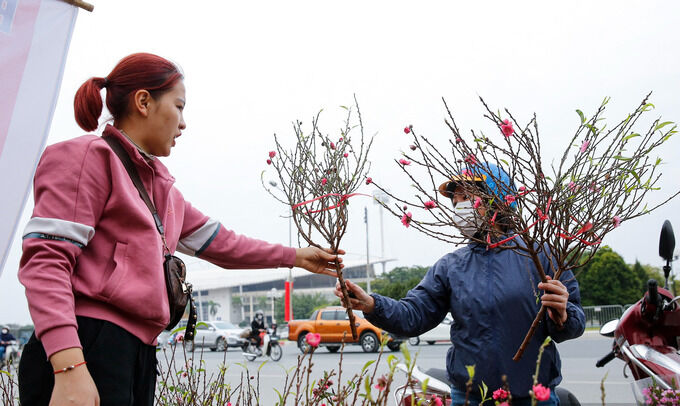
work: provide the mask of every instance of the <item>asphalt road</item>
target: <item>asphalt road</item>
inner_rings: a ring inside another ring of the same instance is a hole
[[[587,332],[581,338],[567,342],[558,345],[562,360],[563,387],[574,393],[582,405],[602,405],[601,381],[607,375],[604,385],[605,401],[607,405],[628,405],[635,404],[630,384],[632,379],[623,377],[623,362],[616,358],[603,368],[596,368],[594,363],[611,349],[611,339],[605,338],[594,332]],[[202,356],[208,376],[217,372],[223,363],[228,366],[225,381],[237,386],[242,375],[256,377],[251,381],[257,386],[257,376],[259,371],[260,405],[274,405],[278,398],[273,388],[280,390],[284,387],[286,370],[292,371],[297,365],[297,358],[300,352],[293,343],[283,342],[283,356],[279,362],[269,361],[263,364],[266,359],[262,357],[250,362],[246,361],[239,349],[231,348],[226,352],[212,352],[206,349],[203,353],[198,349],[194,355],[196,361]],[[408,346],[412,353],[418,352],[418,365],[425,369],[444,366],[446,352],[449,346],[444,342],[433,345],[422,344],[418,346]],[[364,354],[359,346],[347,346],[344,352],[342,363],[342,372],[343,380],[359,371],[368,361],[376,358],[376,354]],[[319,379],[325,371],[338,371],[340,353],[331,354],[325,348],[321,348],[314,354],[312,379]],[[377,377],[388,371],[387,363],[383,360],[378,367]],[[393,387],[406,381],[404,375],[397,371]],[[391,353],[386,348],[386,356],[390,353],[402,358],[401,352]],[[164,355],[161,351],[158,358],[163,362]],[[183,359],[183,354],[179,353],[177,359]]]

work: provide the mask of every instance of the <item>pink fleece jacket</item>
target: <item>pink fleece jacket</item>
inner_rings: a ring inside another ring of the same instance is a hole
[[[168,301],[162,266],[162,242],[151,215],[119,159],[104,140],[95,135],[87,135],[49,146],[42,155],[34,179],[35,208],[23,236],[23,253],[18,277],[24,286],[37,337],[41,340],[48,356],[63,349],[81,347],[77,333],[76,315],[107,320],[125,329],[147,344],[155,345],[156,338],[169,321]],[[272,244],[235,234],[193,208],[173,185],[174,179],[158,158],[148,163],[129,140],[112,126],[107,126],[103,134],[118,138],[130,155],[163,222],[169,248],[202,258],[224,268],[254,269],[295,265],[295,249]]]

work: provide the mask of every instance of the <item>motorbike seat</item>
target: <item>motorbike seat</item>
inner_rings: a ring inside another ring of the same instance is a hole
[[[451,385],[451,382],[449,381],[447,373],[445,369],[431,368],[425,371],[425,373],[431,377],[436,379],[449,385]]]

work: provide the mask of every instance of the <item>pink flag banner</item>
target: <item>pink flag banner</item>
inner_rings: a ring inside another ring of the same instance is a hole
[[[59,0],[0,0],[0,275],[3,268],[18,222],[29,192],[34,171],[46,141],[60,86],[65,62],[78,8]]]

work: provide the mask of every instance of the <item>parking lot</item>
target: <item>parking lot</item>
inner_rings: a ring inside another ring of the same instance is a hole
[[[596,368],[594,363],[611,349],[611,340],[600,336],[595,332],[586,332],[583,337],[558,345],[562,358],[562,368],[564,380],[562,386],[572,391],[583,405],[602,404],[601,400],[600,381],[608,373],[605,383],[606,405],[634,404],[630,386],[631,379],[622,376],[623,363],[617,359],[611,362],[604,368]],[[231,348],[226,352],[213,352],[207,349],[201,353],[198,349],[194,355],[195,360],[203,358],[208,377],[213,373],[217,373],[219,367],[223,362],[227,365],[226,380],[234,385],[240,381],[241,375],[257,377],[259,371],[261,405],[273,405],[278,398],[273,388],[283,390],[286,372],[297,365],[297,358],[300,352],[293,343],[283,342],[283,356],[279,362],[269,361],[262,365],[267,358],[261,357],[251,362],[246,361],[239,349]],[[435,367],[444,368],[444,362],[449,345],[442,341],[434,345],[422,344],[408,347],[413,355],[417,354],[417,364],[424,369]],[[365,354],[359,346],[347,346],[343,354],[342,369],[343,380],[359,372],[366,362],[376,359],[376,354]],[[341,353],[333,354],[320,347],[314,354],[312,379],[319,379],[325,371],[337,371]],[[387,373],[388,368],[384,358],[378,366],[377,376]],[[397,371],[392,388],[405,382],[405,376]],[[158,352],[162,365],[166,353]],[[400,352],[394,353],[387,351],[385,356],[390,353],[403,358]],[[179,353],[176,361],[184,357]]]

